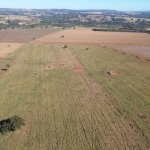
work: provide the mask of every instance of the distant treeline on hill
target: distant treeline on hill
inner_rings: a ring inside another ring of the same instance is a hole
[[[114,29],[108,29],[110,28],[106,29],[93,29],[95,28],[91,29],[94,31],[98,31],[111,32],[134,32],[145,33],[149,33],[150,35],[150,31],[148,31],[144,29],[131,29],[133,30],[129,29],[122,28]]]

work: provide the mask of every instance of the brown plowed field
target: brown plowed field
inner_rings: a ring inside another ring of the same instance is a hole
[[[78,28],[74,30],[74,29],[63,30],[63,31],[48,35],[41,38],[35,40],[34,43],[75,43],[92,44],[124,44],[139,44],[150,45],[150,35],[145,33],[133,33],[115,32],[100,32],[92,31],[92,29],[90,28]],[[61,37],[64,36],[64,38]]]
[[[0,42],[8,42],[23,43],[27,43],[31,41],[36,38],[39,38],[48,34],[54,33],[58,31],[60,31],[60,29],[8,29],[6,30],[1,30],[0,33]]]
[[[124,52],[124,54],[129,54],[137,56],[139,56],[141,59],[142,57],[150,59],[150,46],[146,45],[147,46],[143,45],[141,45],[137,46],[139,45],[134,45],[120,44],[110,44],[106,45],[106,46],[114,49],[120,51]]]
[[[21,47],[23,44],[19,43],[0,43],[0,58],[5,58],[6,57],[17,49]]]

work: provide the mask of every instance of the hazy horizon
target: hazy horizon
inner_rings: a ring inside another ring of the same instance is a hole
[[[43,0],[44,1],[36,0],[16,0],[12,2],[9,1],[11,0],[7,0],[0,2],[0,8],[25,9],[70,9],[75,10],[94,9],[101,9],[123,11],[148,11],[150,10],[149,5],[150,7],[150,2],[149,0],[145,0],[144,2],[141,0],[139,0],[137,3],[137,0],[131,0],[133,1],[128,0],[124,0],[120,2],[119,0],[116,0],[112,2],[112,0],[107,0],[103,1],[97,0],[90,1],[92,0],[81,0],[83,1],[77,0],[72,1],[66,0],[63,1],[59,0],[55,1]]]

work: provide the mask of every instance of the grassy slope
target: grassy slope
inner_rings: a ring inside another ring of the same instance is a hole
[[[0,98],[0,118],[3,119],[14,115],[18,115],[22,117],[26,120],[26,126],[22,128],[22,130],[4,136],[0,136],[0,150],[16,150],[25,149],[34,150],[61,149],[65,150],[92,149],[146,149],[146,144],[149,145],[149,129],[148,125],[149,121],[149,109],[150,101],[149,97],[150,73],[150,64],[131,57],[98,47],[92,47],[86,51],[84,46],[70,46],[69,49],[72,53],[73,57],[68,50],[62,50],[60,46],[38,45],[26,45],[6,58],[0,61],[0,67],[4,67],[6,63],[10,63],[11,67],[8,73],[0,71]],[[65,67],[61,69],[47,69],[47,66],[55,62],[64,63]],[[107,77],[106,72],[110,70],[117,70],[121,74],[117,77]],[[73,72],[73,69],[82,65],[85,67],[86,72],[79,74]],[[74,56],[77,56],[81,64],[76,61]],[[102,85],[102,87],[94,82],[94,80]]]

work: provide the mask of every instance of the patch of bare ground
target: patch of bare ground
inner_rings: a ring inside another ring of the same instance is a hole
[[[26,121],[25,126],[23,126],[21,130],[22,136],[27,136],[29,131],[29,123],[27,122]]]
[[[64,64],[56,63],[54,64],[52,64],[47,67],[51,69],[56,69],[61,68],[65,65]]]
[[[123,54],[132,55],[140,59],[150,61],[150,43],[149,45],[145,45],[144,41],[142,45],[141,43],[139,46],[139,43],[130,45],[128,44],[107,44],[107,47],[114,49],[113,50],[122,52]]]
[[[99,145],[101,149],[126,149],[130,150],[137,149],[146,149],[146,145],[143,145],[144,141],[141,142],[141,140],[137,135],[136,133],[129,124],[124,118],[113,102],[110,95],[103,92],[100,84],[95,83],[86,71],[85,71],[81,74],[77,74],[72,78],[76,78],[80,84],[77,84],[72,87],[67,87],[72,89],[70,94],[73,98],[78,97],[78,101],[74,102],[72,100],[72,102],[74,106],[77,102],[80,107],[80,104],[82,108],[80,109],[77,108],[76,112],[82,125],[83,129],[85,133],[86,141],[89,145],[89,147],[93,148],[94,143],[96,143],[99,148]],[[65,50],[67,51],[62,51],[58,54],[63,56],[60,60],[61,63],[64,63],[64,59],[66,61],[69,68],[80,68],[84,69],[84,67],[75,56],[72,55],[69,50]],[[84,90],[88,92],[82,96],[82,98],[76,93],[80,93],[84,92]],[[70,74],[71,77],[71,73],[61,70],[65,77],[65,74]],[[88,130],[88,129],[92,130],[91,134],[90,134],[84,130]]]
[[[8,56],[8,55],[12,53],[23,45],[22,43],[0,43],[0,58],[4,58]]]
[[[108,75],[114,76],[117,76],[119,73],[116,71],[110,71],[109,70]]]
[[[14,64],[21,64],[25,62],[25,60],[21,60],[19,59],[15,61]]]
[[[61,30],[62,29],[9,29],[5,30],[1,30],[0,33],[0,42],[7,42],[22,43],[27,43],[36,39],[37,38],[43,37],[43,36],[57,32]]]
[[[79,73],[81,73],[85,70],[81,67],[74,69],[74,72]]]
[[[92,29],[90,28],[76,28],[76,30],[71,29],[65,30],[55,33],[51,35],[51,34],[38,39],[34,40],[34,43],[65,43],[84,44],[102,44],[100,45],[111,44],[146,44],[146,45],[150,43],[150,38],[149,34],[143,33],[134,33],[116,32],[100,32],[92,31]],[[63,34],[65,38],[60,38]]]

